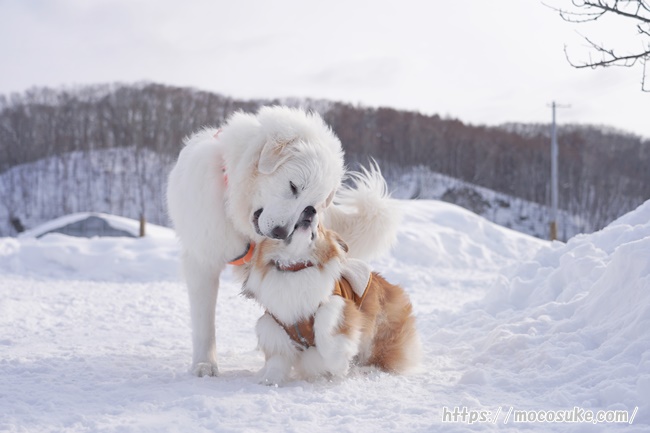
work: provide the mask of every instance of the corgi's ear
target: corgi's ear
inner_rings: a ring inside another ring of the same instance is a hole
[[[345,253],[348,253],[349,249],[349,248],[345,241],[337,234],[335,234],[335,239]]]
[[[258,163],[258,171],[263,174],[270,174],[276,171],[278,167],[288,159],[290,155],[288,148],[295,140],[295,138],[288,139],[270,138],[263,146]]]

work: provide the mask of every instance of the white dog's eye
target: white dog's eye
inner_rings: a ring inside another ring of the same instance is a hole
[[[292,194],[297,197],[298,195],[298,189],[294,183],[290,181],[290,186]]]

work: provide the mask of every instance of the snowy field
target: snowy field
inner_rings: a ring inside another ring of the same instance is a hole
[[[549,243],[495,225],[459,207],[435,201],[403,201],[405,217],[394,252],[373,265],[391,281],[402,284],[411,296],[426,352],[421,373],[395,377],[378,371],[355,371],[344,380],[297,381],[280,388],[257,385],[255,373],[264,363],[252,329],[261,309],[242,297],[230,271],[223,276],[218,305],[217,339],[221,376],[214,378],[196,378],[188,373],[191,352],[188,304],[184,287],[178,276],[178,246],[171,231],[161,228],[144,239],[110,238],[83,239],[54,234],[37,238],[0,238],[0,432],[393,432],[477,431],[646,432],[650,430],[650,202],[594,234],[575,237],[567,243]],[[588,422],[591,415],[625,420],[615,424]],[[570,417],[574,422],[541,423],[538,418]]]

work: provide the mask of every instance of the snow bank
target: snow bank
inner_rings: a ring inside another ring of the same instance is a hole
[[[633,212],[614,222],[600,232],[575,237],[566,244],[555,243],[551,249],[542,249],[532,260],[524,262],[503,275],[482,301],[467,306],[466,313],[483,308],[491,314],[466,325],[482,330],[481,335],[472,339],[476,349],[472,355],[472,361],[486,378],[485,382],[513,392],[523,388],[528,393],[541,397],[549,405],[570,406],[576,404],[586,407],[611,410],[639,408],[637,422],[650,422],[650,281],[650,200]]]
[[[178,253],[178,245],[173,230],[152,224],[147,224],[145,238],[109,237],[84,238],[55,233],[46,234],[40,240],[35,237],[48,231],[80,220],[92,215],[99,215],[115,228],[134,233],[139,233],[139,222],[126,218],[103,214],[78,213],[51,221],[24,233],[18,238],[0,238],[0,272],[21,275],[65,279],[79,279],[99,281],[149,281],[178,280],[179,276]]]

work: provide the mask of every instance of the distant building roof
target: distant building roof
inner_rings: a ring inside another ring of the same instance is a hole
[[[127,231],[113,228],[104,218],[92,215],[84,219],[61,226],[48,231],[45,231],[35,236],[38,238],[50,233],[60,233],[71,236],[92,238],[96,236],[103,237],[135,237],[134,234]]]
[[[54,219],[24,232],[17,236],[24,237],[40,238],[51,233],[58,233],[78,237],[129,237],[134,238],[139,237],[140,231],[140,222],[133,219],[102,213],[93,212],[83,212],[68,215]],[[147,237],[166,238],[174,238],[175,234],[173,230],[153,224],[147,223]]]

